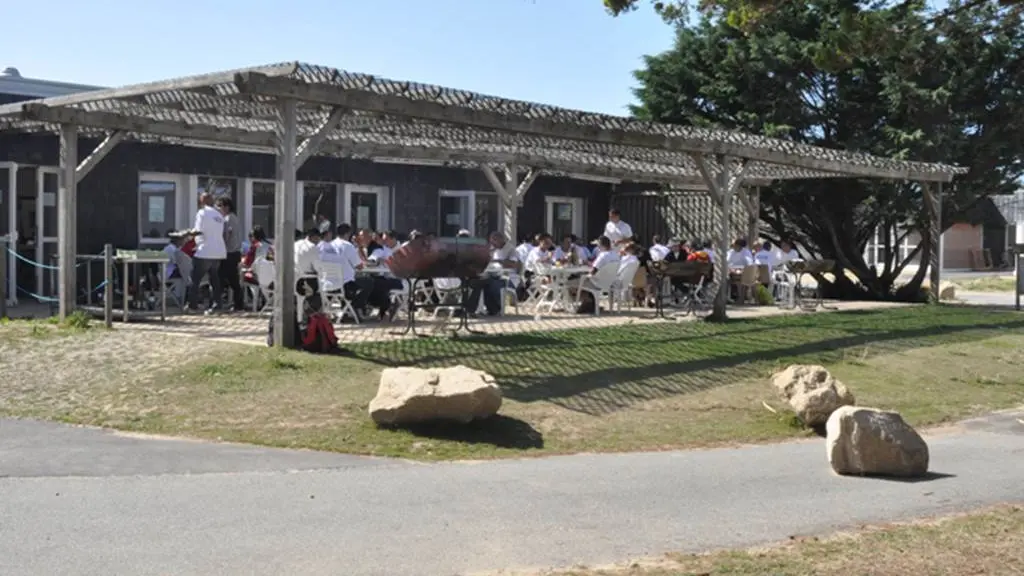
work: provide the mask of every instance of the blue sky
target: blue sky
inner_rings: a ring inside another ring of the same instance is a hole
[[[599,0],[97,0],[50,0],[6,3],[1,17],[8,24],[0,36],[0,66],[17,66],[24,76],[107,86],[114,86],[281,61],[297,60],[406,80],[414,80],[587,110],[623,114],[631,100],[632,72],[641,65],[641,56],[670,48],[673,32],[648,8],[615,19],[605,14]]]

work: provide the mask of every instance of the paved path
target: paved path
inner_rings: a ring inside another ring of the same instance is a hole
[[[828,472],[821,440],[729,450],[574,456],[527,460],[429,465],[335,455],[172,440],[133,438],[102,431],[31,422],[0,421],[0,575],[126,574],[136,576],[163,574],[251,574],[442,575],[503,569],[617,562],[666,552],[752,545],[871,522],[944,513],[997,502],[1024,500],[1024,429],[1018,413],[988,417],[931,438],[933,479],[916,483],[837,477]]]
[[[1013,308],[1016,301],[1014,292],[980,292],[958,291],[957,298],[962,300],[966,303],[972,305],[1003,307]]]

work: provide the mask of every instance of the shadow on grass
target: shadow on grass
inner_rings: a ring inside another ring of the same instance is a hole
[[[910,349],[977,340],[1024,328],[1024,318],[1017,315],[960,307],[922,306],[886,310],[805,314],[735,321],[715,324],[695,322],[642,324],[530,334],[516,334],[456,340],[433,339],[365,344],[351,347],[357,357],[384,365],[444,366],[460,364],[487,371],[499,381],[506,397],[521,402],[549,402],[566,409],[592,415],[607,414],[641,402],[696,392],[753,378],[764,377],[790,363],[814,363],[859,362],[868,357],[902,352]]]
[[[543,435],[526,422],[515,418],[501,415],[496,415],[489,418],[468,423],[442,422],[395,427],[385,427],[385,429],[404,430],[420,437],[471,444],[485,444],[500,448],[523,450],[528,449],[539,449],[544,447]]]

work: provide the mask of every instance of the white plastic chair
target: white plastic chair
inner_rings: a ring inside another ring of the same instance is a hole
[[[433,281],[433,292],[436,296],[438,300],[438,304],[433,310],[431,318],[436,320],[440,312],[444,311],[448,313],[449,317],[462,308],[460,303],[450,304],[449,302],[452,296],[458,296],[461,292],[461,280],[457,278],[435,278]]]
[[[359,319],[352,304],[345,294],[343,286],[344,270],[340,263],[322,261],[320,265],[319,286],[326,307],[333,319],[339,322],[347,315],[353,319],[355,323],[359,324]]]
[[[619,262],[613,262],[603,266],[592,276],[584,276],[581,280],[579,290],[577,293],[577,304],[581,301],[580,299],[582,292],[586,292],[592,295],[595,301],[595,307],[594,314],[599,315],[601,299],[606,295],[609,299],[610,307],[613,303],[613,287],[618,278],[619,268]]]
[[[272,285],[276,276],[276,268],[274,263],[264,258],[259,258],[254,261],[252,267],[252,271],[257,280],[259,292],[265,300],[265,302],[262,308],[258,308],[259,297],[254,297],[254,311],[261,313],[268,313],[273,310],[274,296]]]
[[[613,286],[611,292],[619,300],[618,304],[620,311],[624,301],[628,306],[631,309],[633,300],[632,296],[634,279],[640,264],[638,260],[634,260],[618,267],[617,276]],[[615,303],[611,299],[609,303],[610,309]]]

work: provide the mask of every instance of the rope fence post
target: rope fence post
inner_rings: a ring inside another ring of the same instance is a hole
[[[107,329],[112,328],[113,318],[113,276],[114,264],[113,255],[114,253],[112,244],[105,244],[103,253],[104,273],[104,322]]]
[[[7,292],[8,288],[7,269],[7,253],[9,242],[6,238],[0,238],[0,318],[7,318]]]

